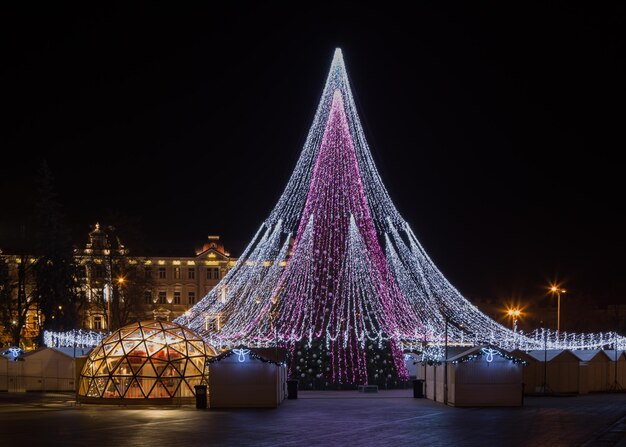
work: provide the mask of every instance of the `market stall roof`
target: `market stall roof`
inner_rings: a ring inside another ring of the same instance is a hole
[[[612,358],[603,350],[571,350],[572,354],[573,354],[582,361],[589,361],[593,359],[599,355],[607,358],[612,361]]]

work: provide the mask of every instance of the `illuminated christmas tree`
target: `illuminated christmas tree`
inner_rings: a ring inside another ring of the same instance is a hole
[[[285,346],[292,350],[292,374],[313,383],[374,383],[382,376],[406,379],[402,350],[410,347],[437,353],[442,349],[423,349],[428,346],[440,346],[445,342],[487,343],[505,348],[542,349],[548,337],[553,348],[561,339],[543,332],[529,336],[512,331],[489,318],[460,294],[436,267],[392,202],[376,169],[357,114],[341,51],[337,48],[315,117],[296,167],[278,203],[259,229],[237,263],[213,290],[176,322],[188,325],[214,345]],[[599,341],[592,335],[573,340],[576,347],[588,347]]]

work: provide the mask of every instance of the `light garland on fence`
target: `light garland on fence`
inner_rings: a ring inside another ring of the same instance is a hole
[[[44,331],[43,337],[44,345],[48,347],[71,347],[88,348],[97,346],[102,340],[104,338],[110,334],[106,333],[92,331],[72,330],[65,332],[60,332]]]
[[[211,344],[223,346],[285,346],[293,351],[296,343],[309,347],[319,342],[332,354],[327,379],[334,382],[367,383],[367,344],[374,343],[378,348],[389,345],[398,377],[406,377],[402,349],[420,349],[426,362],[439,362],[444,340],[463,344],[496,346],[501,350],[558,348],[589,349],[613,346],[617,349],[626,349],[626,339],[614,333],[598,334],[568,334],[542,330],[527,334],[512,331],[490,318],[462,296],[436,267],[392,202],[374,164],[356,109],[341,51],[337,48],[314,119],[299,159],[283,193],[274,209],[263,223],[236,264],[214,289],[183,316],[175,320],[198,332]]]

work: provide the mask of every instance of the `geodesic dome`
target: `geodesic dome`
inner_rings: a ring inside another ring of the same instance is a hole
[[[114,398],[121,399],[191,397],[195,396],[194,385],[207,384],[208,370],[206,366],[206,356],[216,356],[216,350],[204,342],[196,333],[178,323],[159,321],[144,321],[127,325],[105,338],[90,354],[80,374],[78,396],[89,398]]]

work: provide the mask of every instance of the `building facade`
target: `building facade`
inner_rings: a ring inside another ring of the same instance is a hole
[[[84,304],[81,310],[83,330],[108,331],[131,320],[152,319],[170,321],[180,316],[206,295],[235,264],[237,260],[226,251],[218,236],[210,235],[204,245],[192,256],[144,256],[132,254],[119,240],[97,223],[88,235],[88,241],[84,248],[75,248],[74,253],[77,266],[78,288]],[[32,344],[28,341],[37,337],[42,323],[39,311],[34,308],[29,310],[27,321],[23,331],[24,343],[27,348]],[[7,264],[10,277],[17,278],[20,263],[34,264],[35,258],[31,256],[0,255]],[[32,289],[32,282],[26,280],[26,296]]]

